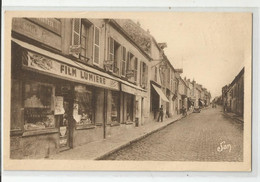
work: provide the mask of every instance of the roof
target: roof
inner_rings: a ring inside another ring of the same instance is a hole
[[[119,24],[118,23],[115,19],[108,19],[108,23],[112,23],[110,24],[114,26],[114,28],[115,28],[127,39],[147,58],[150,60],[152,60],[151,56],[140,46],[135,39],[132,38],[134,37],[129,35],[129,30],[127,33],[126,29],[125,29]]]
[[[115,22],[122,27],[127,34],[131,37],[142,50],[148,54],[151,54],[151,40],[152,36],[147,32],[140,27],[140,25],[136,24],[136,23],[129,19],[114,19]]]
[[[234,83],[238,81],[238,78],[239,80],[244,73],[244,66],[241,71],[239,73],[234,79],[231,83],[230,87],[231,87],[235,84]]]

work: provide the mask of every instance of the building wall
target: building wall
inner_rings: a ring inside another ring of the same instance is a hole
[[[150,62],[147,57],[142,54],[134,45],[130,42],[120,33],[114,27],[109,24],[107,24],[107,38],[111,37],[120,44],[120,45],[125,47],[127,52],[131,52],[134,56],[138,58],[137,71],[138,69],[137,76],[137,81],[136,85],[140,87],[140,61],[144,62],[148,67],[147,82],[146,90],[148,91],[141,95],[143,96],[137,96],[136,98],[137,108],[134,109],[139,111],[136,116],[142,124],[149,121],[150,103],[150,84],[148,83],[149,79],[151,76],[151,69]],[[142,101],[143,103],[143,108],[141,108],[142,106]]]

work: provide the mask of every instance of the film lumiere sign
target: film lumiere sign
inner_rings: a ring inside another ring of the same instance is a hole
[[[26,68],[35,69],[41,71],[45,73],[49,73],[53,75],[57,75],[59,77],[66,78],[72,80],[81,82],[97,86],[105,87],[110,89],[119,90],[119,82],[94,73],[90,72],[86,70],[79,69],[76,67],[67,65],[41,55],[27,51],[25,51],[22,57],[23,67]]]

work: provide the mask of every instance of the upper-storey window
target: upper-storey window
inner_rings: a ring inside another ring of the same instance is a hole
[[[157,81],[157,79],[158,69],[155,65],[155,78],[154,79],[156,83]]]
[[[142,61],[140,61],[140,86],[143,88],[147,88],[147,84],[148,72],[148,68],[146,64]]]
[[[100,60],[100,29],[98,27],[94,27],[94,61],[93,59],[94,64],[99,64]]]
[[[122,52],[122,56],[121,67],[121,76],[126,76],[126,48],[122,46],[122,50],[121,48]]]
[[[119,75],[121,69],[121,75],[124,76],[125,76],[125,69],[126,55],[126,51],[125,47],[121,46],[120,43],[119,43],[112,38],[110,36],[108,40],[109,50],[108,48],[109,54],[108,52],[109,61],[112,61],[112,66],[110,67],[110,71],[112,71],[116,74]],[[121,68],[120,66],[121,64]]]
[[[92,24],[92,23],[85,19],[73,19],[72,28],[73,26],[72,33],[72,47],[73,45],[75,50],[77,46],[80,50],[81,51],[75,51],[80,53],[74,53],[73,55],[80,59],[82,61],[86,63],[88,63],[99,64],[100,60],[100,29]],[[91,61],[91,62],[88,61],[92,60]]]
[[[130,52],[128,52],[127,61],[127,74],[129,81],[134,82],[135,82],[135,70],[137,62],[137,60],[134,55]]]
[[[136,57],[134,60],[134,81],[136,84],[137,80],[138,66],[138,60]]]

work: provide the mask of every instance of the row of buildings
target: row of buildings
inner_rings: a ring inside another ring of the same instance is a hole
[[[223,107],[226,112],[230,112],[234,113],[239,116],[243,117],[244,113],[244,68],[242,68],[242,69],[230,84],[226,85],[223,87],[222,88],[222,93],[221,102],[223,105]]]
[[[11,103],[10,154],[11,158],[41,158],[65,150],[94,141],[102,140],[127,128],[144,125],[148,122],[156,122],[160,105],[164,106],[164,117],[169,118],[181,113],[183,107],[189,110],[195,107],[203,107],[209,105],[211,96],[210,92],[201,85],[192,80],[181,77],[182,69],[175,69],[164,53],[164,49],[167,47],[166,43],[158,43],[149,32],[142,29],[139,23],[135,23],[131,20],[122,19],[48,18],[13,18],[12,23],[11,60]]]

